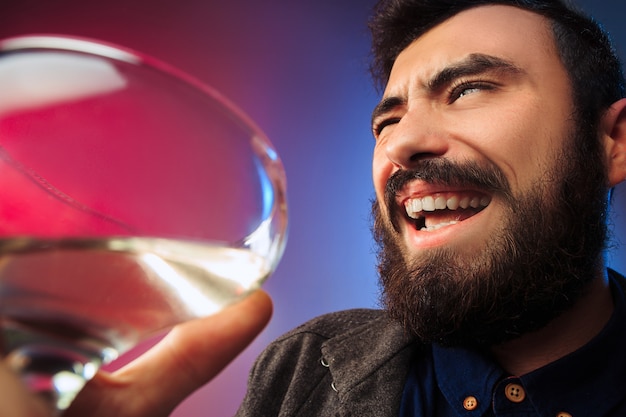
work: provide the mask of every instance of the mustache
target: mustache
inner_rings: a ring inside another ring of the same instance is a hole
[[[453,187],[463,187],[483,190],[492,194],[498,194],[511,202],[513,198],[508,180],[502,171],[493,164],[480,164],[475,161],[454,162],[446,158],[421,159],[410,169],[400,169],[390,176],[385,187],[385,203],[389,213],[395,213],[396,197],[397,193],[411,181],[420,180],[430,184],[434,184]],[[397,220],[394,215],[391,221],[395,229]]]

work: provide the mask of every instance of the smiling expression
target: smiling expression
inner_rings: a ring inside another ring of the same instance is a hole
[[[382,100],[373,113],[372,126],[376,141],[373,162],[373,178],[378,201],[384,203],[387,180],[396,172],[409,169],[426,160],[444,159],[457,164],[471,163],[497,171],[503,175],[512,195],[521,195],[543,182],[573,128],[573,107],[568,77],[556,51],[549,23],[539,15],[509,6],[483,6],[464,11],[435,27],[409,45],[396,59]],[[417,178],[403,184],[394,194],[393,214],[381,203],[383,216],[399,219],[395,225],[409,254],[432,248],[446,247],[470,253],[485,243],[502,222],[505,215],[506,195],[463,184],[456,185]]]

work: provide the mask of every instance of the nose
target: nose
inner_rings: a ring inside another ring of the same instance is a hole
[[[420,160],[439,157],[443,156],[448,150],[449,142],[445,134],[445,126],[432,119],[429,120],[425,115],[417,116],[416,114],[406,113],[386,139],[384,144],[386,156],[396,167],[404,169],[412,169]]]

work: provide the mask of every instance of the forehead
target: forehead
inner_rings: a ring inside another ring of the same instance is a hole
[[[510,62],[523,69],[540,77],[542,72],[565,71],[558,55],[549,21],[541,15],[515,7],[500,5],[489,5],[476,7],[463,11],[431,29],[415,40],[399,54],[393,66],[386,91],[417,79],[427,80],[435,73],[451,63],[456,62],[474,53],[481,53],[498,57]]]

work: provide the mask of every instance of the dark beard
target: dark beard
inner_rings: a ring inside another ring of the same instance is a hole
[[[400,237],[394,228],[394,220],[386,219],[375,202],[373,206],[375,240],[379,247],[378,256],[382,290],[382,301],[391,316],[401,322],[406,330],[425,342],[435,342],[448,346],[488,347],[510,340],[543,327],[578,301],[602,265],[602,252],[606,241],[607,185],[602,149],[595,136],[580,134],[554,163],[554,170],[524,195],[513,198],[496,167],[479,167],[472,163],[455,164],[443,159],[426,161],[410,172],[400,171],[388,180],[389,194],[393,194],[411,177],[439,184],[480,186],[503,197],[507,205],[506,221],[490,239],[482,251],[467,257],[448,249],[432,250],[415,259],[403,253]],[[395,213],[395,202],[388,197],[388,213]]]

